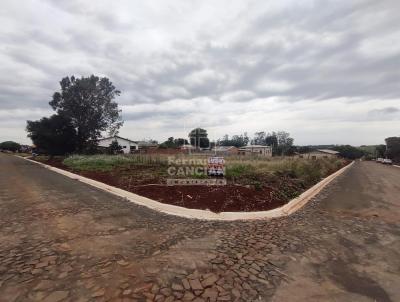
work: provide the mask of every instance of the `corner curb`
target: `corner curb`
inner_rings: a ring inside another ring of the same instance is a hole
[[[332,174],[322,180],[299,196],[293,199],[283,206],[269,211],[247,212],[227,212],[215,213],[208,210],[191,209],[168,204],[164,204],[159,202],[97,181],[57,168],[26,158],[21,158],[27,161],[37,164],[45,168],[70,178],[84,183],[123,198],[138,205],[144,206],[162,213],[192,219],[228,221],[244,220],[267,219],[291,215],[305,205],[333,180],[352,166],[354,161]]]

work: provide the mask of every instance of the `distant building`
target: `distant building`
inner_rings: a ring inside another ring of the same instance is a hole
[[[217,146],[213,148],[212,151],[218,155],[236,155],[239,153],[239,149],[237,147],[233,146]]]
[[[104,138],[99,140],[98,142],[98,146],[104,148],[108,148],[112,142],[117,141],[117,142],[122,148],[123,153],[126,154],[133,153],[140,148],[138,142],[133,141],[128,139],[117,136],[113,136],[113,137]]]
[[[240,155],[250,155],[257,156],[272,157],[272,148],[271,146],[257,145],[249,145],[247,146],[246,146],[239,148],[238,153]]]
[[[301,158],[311,159],[324,158],[330,158],[337,157],[339,156],[339,152],[333,150],[327,149],[318,149],[305,153],[301,154],[297,154],[296,157]]]
[[[146,141],[138,141],[137,144],[138,144],[138,148],[141,153],[146,153],[151,150],[154,150],[158,148],[158,144],[154,142]]]

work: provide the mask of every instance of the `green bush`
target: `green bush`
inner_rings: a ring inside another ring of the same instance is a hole
[[[109,171],[117,167],[131,165],[143,164],[150,165],[165,165],[166,161],[162,158],[156,156],[136,155],[74,155],[64,159],[63,163],[67,166],[73,169],[78,170],[101,171]]]
[[[230,165],[226,166],[225,171],[225,176],[228,178],[232,178],[239,177],[253,173],[255,171],[254,167],[248,164],[232,164],[234,165]]]

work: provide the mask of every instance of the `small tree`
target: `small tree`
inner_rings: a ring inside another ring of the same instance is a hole
[[[111,154],[117,154],[122,153],[123,147],[118,144],[117,140],[114,140],[109,146],[107,149],[108,153]]]
[[[198,149],[199,148],[206,148],[210,145],[208,137],[207,130],[200,128],[195,128],[189,133],[190,143],[190,144],[194,146]]]
[[[50,118],[44,117],[38,121],[27,121],[27,125],[26,129],[28,133],[28,138],[29,136],[38,149],[51,155],[62,155],[73,152],[75,150],[76,138],[77,136],[76,131],[71,122],[71,120],[63,116],[57,115],[52,115]]]
[[[21,145],[13,141],[7,141],[0,143],[0,149],[5,150],[11,151],[14,152],[18,151],[21,147]]]

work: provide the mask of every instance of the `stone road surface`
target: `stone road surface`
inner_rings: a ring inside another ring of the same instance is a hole
[[[371,162],[358,162],[303,209],[290,217],[264,221],[242,222],[214,222],[194,221],[161,214],[133,204],[13,156],[0,154],[0,301],[220,301],[400,301],[400,169]]]

